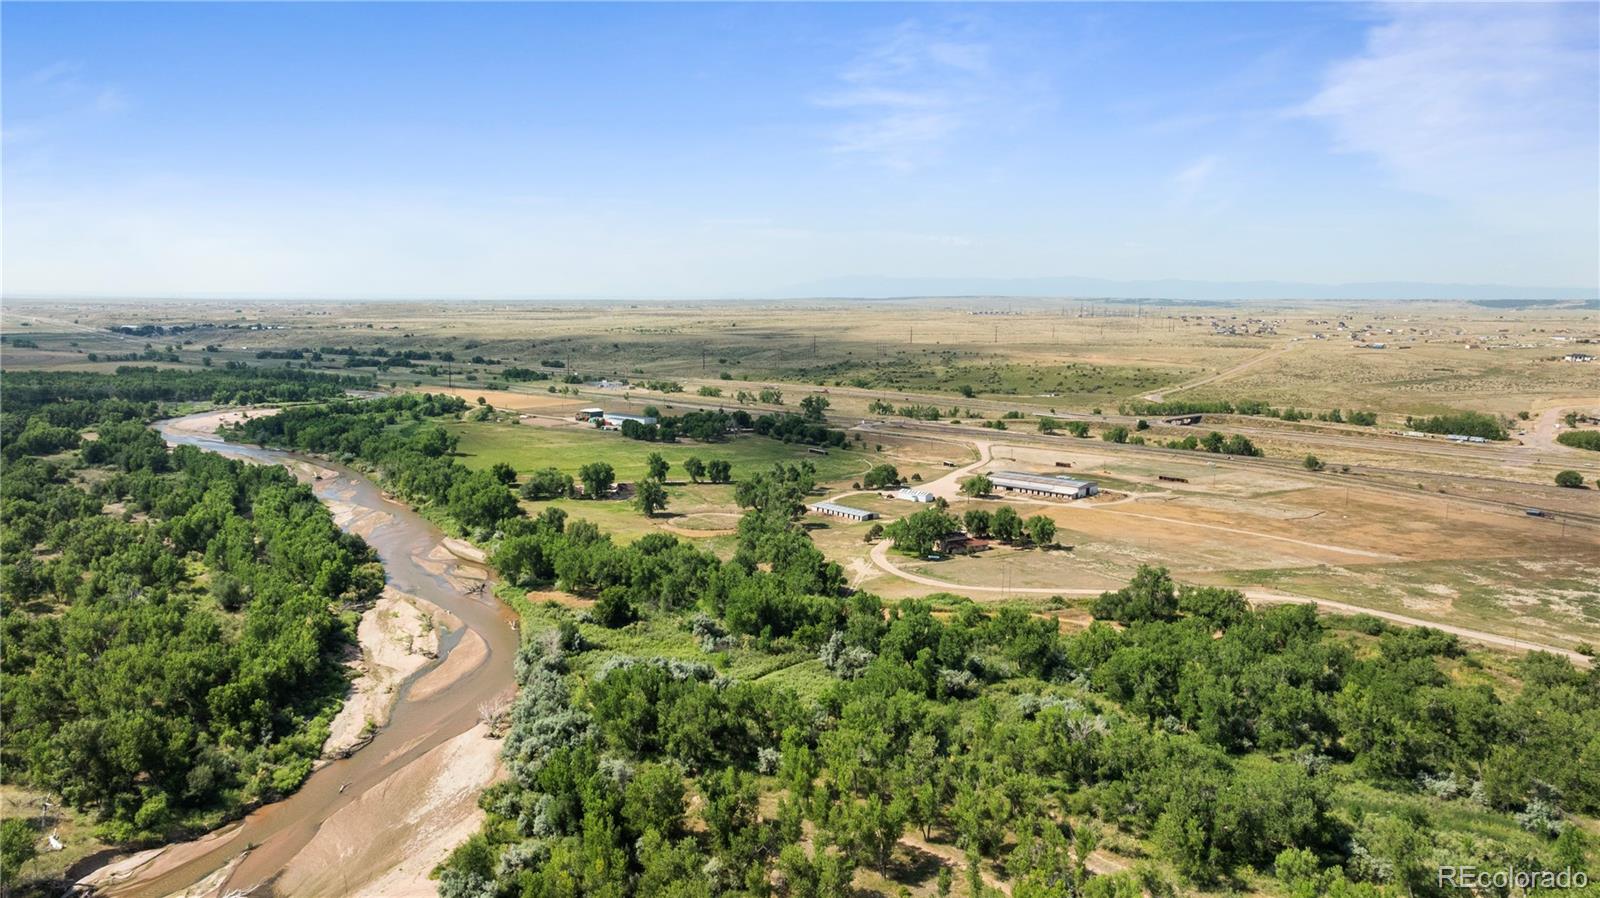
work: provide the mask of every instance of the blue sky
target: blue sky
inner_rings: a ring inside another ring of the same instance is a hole
[[[1338,282],[1404,280],[1593,287],[1600,282],[1600,51],[1595,4],[1017,4],[1013,5],[5,4],[3,16],[3,287],[6,295],[376,297],[765,296],[840,277],[1024,278],[1058,276]]]

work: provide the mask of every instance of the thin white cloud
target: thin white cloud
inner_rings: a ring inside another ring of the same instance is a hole
[[[906,170],[918,167],[935,157],[947,141],[971,124],[991,96],[993,78],[989,61],[992,49],[987,41],[964,34],[945,34],[916,22],[906,22],[865,48],[837,75],[838,85],[812,98],[813,105],[842,112],[845,120],[835,126],[829,136],[833,152],[860,155],[893,169]]]
[[[1363,52],[1330,68],[1320,91],[1295,112],[1326,121],[1340,150],[1373,155],[1407,189],[1475,206],[1496,207],[1537,196],[1552,197],[1592,182],[1597,140],[1597,68],[1596,7],[1592,4],[1487,3],[1479,4],[1404,3],[1377,7],[1383,19],[1370,29]]]
[[[1173,182],[1178,192],[1179,198],[1186,201],[1194,198],[1208,183],[1220,163],[1220,158],[1215,155],[1208,155],[1195,160],[1178,172],[1173,178]]]
[[[25,77],[34,103],[31,113],[19,117],[13,113],[6,116],[0,139],[14,154],[18,144],[38,146],[52,135],[93,124],[128,111],[132,104],[125,92],[116,84],[95,81],[85,76],[83,63],[64,58],[34,71]],[[8,162],[15,164],[28,162],[14,157]]]

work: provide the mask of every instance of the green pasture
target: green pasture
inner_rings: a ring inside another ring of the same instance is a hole
[[[648,443],[623,437],[620,433],[582,427],[558,428],[494,422],[453,422],[446,426],[459,437],[460,462],[471,468],[485,468],[504,461],[521,473],[552,466],[575,475],[580,466],[597,460],[611,464],[620,482],[631,482],[647,475],[646,460],[652,452],[659,452],[672,466],[668,473],[668,481],[688,480],[681,464],[694,455],[708,462],[714,459],[730,460],[734,478],[769,468],[775,463],[809,461],[816,467],[818,482],[851,481],[874,463],[868,452],[830,448],[828,456],[809,452],[806,447],[753,435],[737,436],[721,443]]]

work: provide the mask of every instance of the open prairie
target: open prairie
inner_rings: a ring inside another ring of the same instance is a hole
[[[374,376],[374,387],[444,391],[495,410],[490,419],[452,424],[462,462],[475,469],[507,462],[520,473],[606,460],[624,483],[643,477],[645,455],[657,450],[669,462],[667,514],[645,519],[623,502],[554,501],[627,537],[658,529],[729,551],[738,511],[730,486],[691,483],[681,465],[690,456],[728,459],[738,476],[781,462],[811,462],[822,493],[861,506],[890,523],[918,506],[858,489],[865,470],[885,461],[914,483],[945,480],[953,514],[1006,504],[1056,521],[1060,548],[1044,552],[1003,547],[950,559],[875,561],[865,524],[817,518],[812,537],[857,583],[889,596],[966,590],[976,599],[1041,601],[1055,590],[1074,603],[1126,581],[1140,564],[1165,564],[1183,581],[1237,586],[1377,610],[1570,648],[1600,639],[1600,456],[1558,444],[1568,418],[1600,417],[1600,363],[1563,360],[1600,344],[1600,312],[1577,303],[1508,307],[1448,303],[1221,305],[965,299],[911,302],[422,304],[7,307],[3,319],[7,368],[111,369],[134,361],[183,366],[286,365]],[[827,399],[827,420],[849,432],[849,448],[822,453],[750,435],[713,445],[645,444],[572,420],[581,407],[672,416],[699,409],[786,410],[808,395]],[[960,497],[950,477],[1013,468],[1095,479],[1105,493],[1079,502]],[[1406,418],[1477,411],[1503,421],[1508,440],[1465,444],[1409,431]],[[1262,403],[1272,414],[1206,414],[1198,426],[1172,424],[1135,406],[1154,403]],[[1162,444],[1213,430],[1246,436],[1263,455],[1255,458],[1163,448]],[[1316,419],[1336,409],[1374,413],[1370,426]],[[1040,433],[1040,418],[1083,424],[1083,436]],[[1588,487],[1562,490],[1552,481],[1564,469],[1579,470]],[[1135,436],[1125,444],[1100,438],[1121,425]]]

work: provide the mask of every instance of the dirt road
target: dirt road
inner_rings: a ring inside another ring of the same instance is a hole
[[[1543,651],[1562,656],[1584,668],[1592,663],[1591,659],[1575,651],[1486,632],[1416,618],[1348,603],[1305,596],[1245,588],[1243,594],[1247,600],[1258,605],[1291,603],[1312,604],[1322,611],[1349,614],[1364,614],[1405,626],[1430,627],[1477,643],[1519,651]],[[885,572],[905,580],[962,595],[985,593],[1056,595],[1067,597],[1099,596],[1105,590],[1075,588],[971,586],[917,574],[898,567],[888,556],[893,541],[885,539],[878,542],[869,553],[873,564]]]

